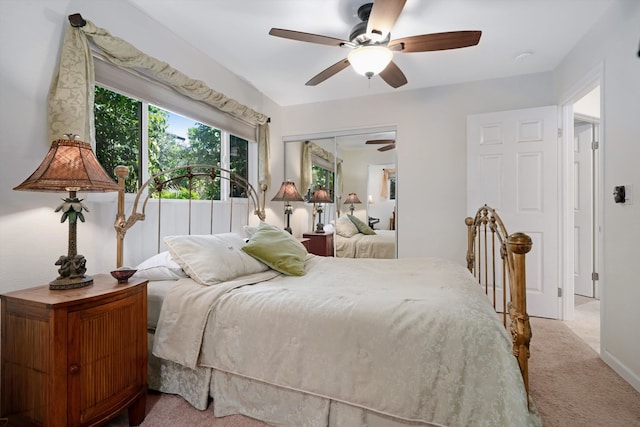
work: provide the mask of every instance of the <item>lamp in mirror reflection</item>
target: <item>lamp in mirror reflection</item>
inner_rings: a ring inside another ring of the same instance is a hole
[[[98,192],[117,191],[121,188],[106,172],[95,157],[90,144],[77,139],[77,135],[67,135],[67,139],[53,141],[49,151],[40,165],[24,182],[13,189],[17,190],[49,192],[68,192],[69,196],[56,208],[56,212],[62,211],[61,222],[69,221],[68,246],[68,252],[66,256],[61,256],[54,264],[59,266],[59,277],[50,282],[49,289],[72,289],[90,285],[94,282],[91,276],[86,275],[86,260],[84,256],[77,253],[77,224],[78,220],[85,222],[83,211],[89,212],[87,208],[77,196],[77,192]]]
[[[290,180],[287,180],[282,183],[280,188],[276,195],[270,200],[275,201],[281,201],[285,202],[285,206],[284,211],[286,219],[286,225],[284,229],[292,235],[292,230],[290,226],[290,216],[292,212],[292,206],[289,202],[299,201],[303,201],[302,197],[298,191],[294,183]]]
[[[358,197],[356,193],[349,193],[344,203],[345,204],[350,204],[350,214],[353,215],[354,209],[354,204],[360,204],[361,202]]]
[[[322,213],[324,209],[323,203],[332,203],[332,200],[329,196],[328,191],[324,188],[320,188],[315,190],[312,196],[308,201],[318,205],[316,205],[315,209],[318,214],[318,221],[315,232],[318,233],[324,233],[324,225],[322,222]]]

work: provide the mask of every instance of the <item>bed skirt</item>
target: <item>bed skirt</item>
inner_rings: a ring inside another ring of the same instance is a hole
[[[259,420],[274,426],[343,427],[378,427],[439,426],[435,424],[416,423],[397,419],[322,397],[283,388],[209,368],[190,369],[170,361],[158,358],[149,352],[148,380],[149,388],[160,392],[179,395],[196,408],[200,410],[212,410],[212,416],[219,417],[240,414]],[[148,333],[149,349],[153,348],[153,333]]]

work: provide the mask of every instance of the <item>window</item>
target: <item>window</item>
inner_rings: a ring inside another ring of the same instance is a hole
[[[396,198],[396,180],[395,176],[394,176],[389,179],[390,190],[389,191],[389,199],[391,200],[395,200]]]
[[[310,191],[309,198],[316,189],[323,188],[327,190],[331,199],[334,200],[334,172],[316,164],[312,164],[312,188]]]
[[[229,165],[229,170],[238,175],[246,179],[248,178],[248,159],[249,155],[248,148],[249,148],[247,140],[233,135],[230,136]],[[246,190],[232,183],[231,190],[231,197],[247,197]]]
[[[115,179],[113,170],[118,165],[126,165],[130,167],[130,174],[125,186],[127,192],[135,192],[148,177],[163,170],[187,164],[213,164],[229,170],[246,180],[250,179],[249,168],[251,151],[248,140],[192,119],[96,85],[95,102],[96,156],[106,170]],[[226,180],[222,181],[217,177],[213,187],[204,180],[200,182],[194,181],[191,197],[209,199],[213,193],[214,199],[221,199],[221,194],[228,191],[229,197],[246,197],[245,191],[235,185],[228,186]],[[162,197],[182,199],[190,197],[185,178],[185,183],[179,183],[163,191]]]

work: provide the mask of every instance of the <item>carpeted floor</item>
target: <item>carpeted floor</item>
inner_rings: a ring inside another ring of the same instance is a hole
[[[542,417],[544,427],[592,427],[608,426],[615,427],[640,426],[640,394],[602,361],[596,351],[583,341],[562,322],[548,319],[531,318],[533,336],[531,344],[530,373],[530,393]]]
[[[600,300],[581,296],[575,294],[575,306],[574,319],[570,321],[564,321],[564,324],[589,345],[598,353],[600,353]]]
[[[640,427],[640,394],[636,391],[603,362],[592,348],[581,340],[562,322],[547,319],[531,318],[533,335],[531,347],[530,372],[531,395],[542,417],[544,427]],[[211,409],[204,411],[196,410],[179,397],[150,392],[147,404],[147,416],[142,426],[234,427],[264,427],[267,425],[240,415],[213,419]],[[126,410],[112,422],[107,427],[127,427]]]

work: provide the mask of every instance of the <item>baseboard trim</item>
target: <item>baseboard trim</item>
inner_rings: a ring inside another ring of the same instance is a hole
[[[601,349],[601,356],[602,360],[627,382],[637,391],[640,393],[640,377],[628,368],[609,352],[604,349]]]

